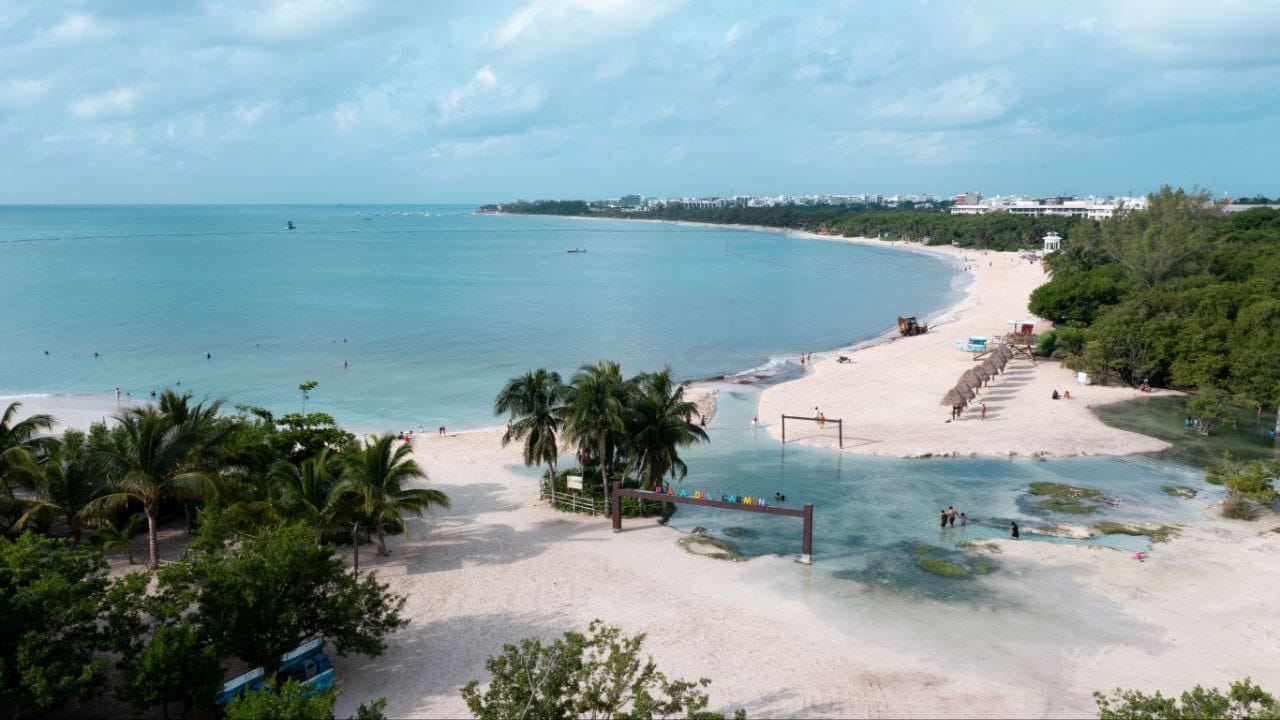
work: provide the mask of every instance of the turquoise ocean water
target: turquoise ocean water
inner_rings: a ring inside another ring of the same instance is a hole
[[[325,410],[352,427],[375,430],[493,425],[489,403],[505,378],[541,365],[569,374],[580,364],[605,357],[620,360],[628,373],[671,365],[679,377],[690,379],[749,370],[784,355],[827,349],[878,334],[903,313],[925,314],[958,298],[959,280],[951,264],[936,257],[879,248],[788,238],[772,233],[619,221],[474,215],[471,207],[266,207],[0,207],[0,297],[7,312],[0,319],[0,394],[130,392],[136,397],[181,381],[184,388],[287,412],[300,406],[299,382],[318,380],[310,407]]]

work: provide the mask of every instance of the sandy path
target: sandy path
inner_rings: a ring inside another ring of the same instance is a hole
[[[845,449],[852,452],[909,457],[928,455],[1115,455],[1162,450],[1168,445],[1153,438],[1107,427],[1087,409],[1092,406],[1138,397],[1136,389],[1076,384],[1074,373],[1053,362],[1012,361],[1003,376],[982,391],[962,420],[947,423],[949,410],[938,403],[964,370],[975,364],[971,354],[956,349],[955,340],[972,335],[1001,335],[1010,330],[1009,320],[1032,319],[1027,308],[1031,291],[1048,279],[1038,264],[1029,263],[1016,254],[964,251],[947,247],[928,250],[968,260],[974,280],[967,299],[941,317],[924,336],[900,337],[865,348],[815,360],[808,375],[764,390],[759,404],[761,421],[777,437],[780,414],[812,416],[815,405],[829,418],[845,418]],[[833,430],[819,436],[812,427],[788,424],[789,439],[835,447],[836,439]],[[1071,401],[1055,401],[1050,398],[1054,390],[1071,390]],[[987,403],[987,419],[979,420],[979,402]],[[850,355],[852,363],[837,363],[837,355]],[[1037,321],[1037,331],[1050,326],[1047,322]]]

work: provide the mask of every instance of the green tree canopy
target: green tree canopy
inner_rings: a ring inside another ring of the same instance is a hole
[[[400,615],[405,599],[393,594],[371,574],[359,579],[346,571],[330,546],[317,546],[315,530],[297,523],[261,529],[253,535],[238,535],[220,551],[193,553],[160,571],[160,586],[192,594],[196,616],[213,640],[226,653],[273,671],[281,655],[314,636],[324,636],[341,656],[351,652],[376,657],[386,648],[385,637],[408,623]]]
[[[491,676],[484,689],[475,679],[462,688],[462,694],[473,716],[481,720],[508,720],[514,718],[565,720],[572,718],[623,718],[645,720],[675,716],[708,720],[723,718],[722,714],[708,711],[709,699],[705,691],[711,681],[672,680],[658,670],[652,659],[641,657],[644,634],[628,637],[615,627],[609,627],[597,620],[592,622],[586,634],[570,632],[548,645],[535,638],[524,638],[518,645],[506,644],[501,654],[488,658],[485,665]],[[736,717],[746,717],[739,710]]]
[[[12,540],[0,536],[0,649],[0,707],[15,715],[28,711],[48,712],[70,700],[90,698],[101,686],[108,671],[108,661],[98,653],[106,644],[98,626],[100,601],[107,591],[106,565],[99,555],[88,548],[70,549],[65,541],[44,537],[28,532]]]

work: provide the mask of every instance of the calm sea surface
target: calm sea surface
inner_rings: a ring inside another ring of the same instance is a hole
[[[616,358],[628,374],[670,364],[679,377],[690,379],[741,371],[769,363],[776,356],[831,348],[883,332],[902,313],[925,315],[958,298],[960,278],[951,264],[936,257],[880,248],[789,238],[770,233],[645,223],[518,216],[476,216],[470,207],[248,206],[113,207],[0,207],[0,394],[130,392],[136,397],[181,381],[183,388],[287,412],[300,406],[299,382],[318,380],[309,407],[330,412],[351,427],[386,430],[445,424],[452,428],[492,424],[491,400],[505,378],[541,365],[569,374],[583,362]]]

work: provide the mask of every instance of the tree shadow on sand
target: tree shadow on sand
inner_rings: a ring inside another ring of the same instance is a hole
[[[537,637],[546,641],[559,636],[568,629],[563,619],[552,613],[520,613],[478,614],[434,620],[411,616],[411,624],[390,637],[386,653],[378,658],[351,657],[335,658],[334,666],[342,691],[337,708],[337,717],[350,716],[359,704],[385,695],[390,701],[385,711],[388,717],[448,716],[447,711],[461,703],[460,688],[472,679],[484,682],[489,677],[484,665],[488,656],[499,654],[506,643],[516,643],[523,637]]]

